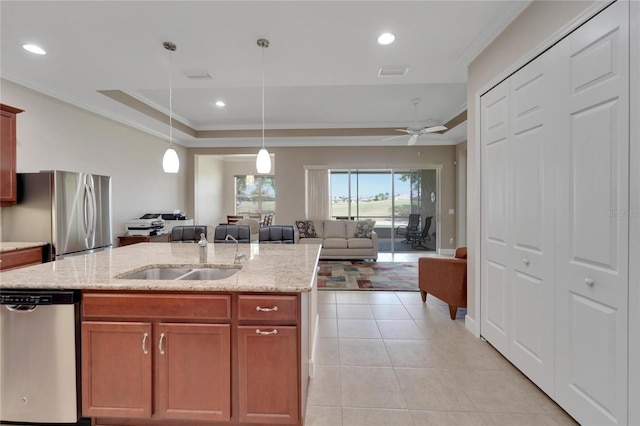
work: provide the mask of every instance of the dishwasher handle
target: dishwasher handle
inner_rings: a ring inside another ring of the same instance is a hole
[[[34,311],[37,307],[39,305],[29,304],[17,304],[13,305],[5,305],[8,310],[14,312],[26,312],[26,313]]]

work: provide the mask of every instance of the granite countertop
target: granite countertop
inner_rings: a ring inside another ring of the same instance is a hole
[[[40,242],[0,242],[0,252],[12,251],[16,250],[32,248],[36,247],[40,247],[45,245],[48,243]]]
[[[242,269],[231,277],[219,280],[133,280],[116,278],[126,273],[144,269],[149,266],[188,266],[195,267],[218,266],[232,266],[236,250],[236,244],[209,244],[207,262],[199,264],[199,248],[198,244],[176,243],[141,243],[94,253],[69,257],[52,262],[1,272],[0,288],[65,289],[99,290],[162,291],[236,291],[259,292],[308,292],[314,287],[316,269],[321,245],[278,244],[240,244],[238,250],[248,258],[241,261]]]

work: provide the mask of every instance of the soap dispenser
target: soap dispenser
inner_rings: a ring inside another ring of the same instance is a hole
[[[200,263],[205,263],[207,260],[207,253],[208,243],[207,241],[204,233],[201,233],[200,237],[200,241],[198,242],[199,248],[199,259]]]

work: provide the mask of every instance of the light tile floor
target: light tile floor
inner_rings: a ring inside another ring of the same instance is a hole
[[[475,338],[464,326],[465,309],[459,310],[456,321],[450,319],[447,305],[430,295],[424,305],[418,292],[330,291],[321,290],[319,294],[319,340],[316,375],[310,382],[305,426],[347,426],[493,425],[576,425],[575,421],[486,342]],[[412,261],[401,256],[403,261]]]

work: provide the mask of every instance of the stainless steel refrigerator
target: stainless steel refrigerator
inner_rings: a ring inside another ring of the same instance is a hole
[[[41,242],[50,243],[51,251],[51,260],[64,256],[79,254],[106,248],[112,246],[111,193],[111,177],[82,173],[59,171],[45,171],[33,173],[19,173],[17,177],[18,193],[18,202],[14,206],[2,208],[2,241],[25,242]]]

